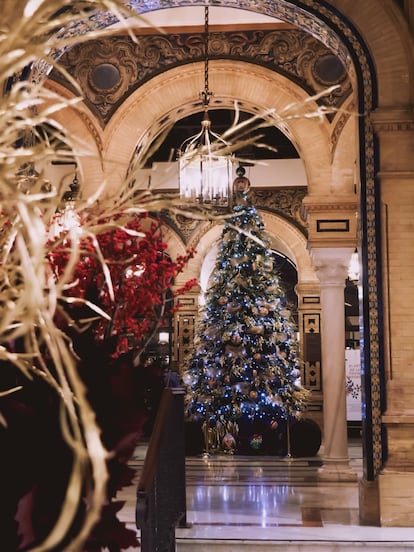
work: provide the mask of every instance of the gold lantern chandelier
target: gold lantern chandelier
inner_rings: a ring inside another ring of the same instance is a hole
[[[209,89],[209,7],[205,6],[205,41],[204,50],[205,54],[204,73],[204,89],[200,94],[203,104],[204,116],[201,122],[201,131],[183,142],[179,150],[179,181],[180,195],[182,199],[195,201],[201,204],[219,207],[228,207],[231,203],[232,177],[232,164],[229,152],[229,143],[227,142],[211,129],[211,123],[208,112],[209,105],[212,94]]]

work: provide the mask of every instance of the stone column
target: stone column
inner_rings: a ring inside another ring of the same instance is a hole
[[[346,399],[345,351],[344,289],[349,263],[353,248],[314,248],[311,253],[316,272],[321,284],[321,297],[322,317],[321,324],[322,358],[323,410],[324,429],[323,436],[324,451],[323,456],[324,463],[319,472],[319,477],[324,480],[341,481],[348,481],[357,480],[356,472],[351,468],[349,462],[347,438]]]

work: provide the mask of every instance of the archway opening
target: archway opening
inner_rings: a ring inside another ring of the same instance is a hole
[[[255,131],[255,135],[261,135],[260,141],[265,147],[259,147],[254,144],[244,147],[237,151],[237,155],[243,158],[252,160],[281,159],[299,159],[299,153],[290,139],[279,129],[275,126],[265,126]],[[149,169],[154,162],[167,162],[174,161],[177,157],[177,149],[185,140],[199,132],[202,113],[197,112],[176,121],[161,143],[157,144],[156,150],[147,160],[146,165]],[[235,111],[231,109],[211,109],[209,112],[212,128],[218,135],[222,135],[234,124],[236,117]],[[241,110],[238,115],[239,122],[248,121],[253,115]],[[262,118],[254,124],[263,122]]]

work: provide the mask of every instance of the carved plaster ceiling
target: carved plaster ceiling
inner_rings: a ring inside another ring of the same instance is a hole
[[[63,54],[59,61],[80,85],[85,98],[85,102],[104,127],[124,100],[141,85],[162,72],[177,66],[204,59],[204,36],[202,32],[166,34],[145,34],[138,36],[137,44],[128,36],[118,36],[80,44]],[[227,59],[259,64],[284,75],[305,89],[311,96],[335,84],[339,87],[328,97],[324,98],[324,103],[335,108],[341,107],[352,91],[352,86],[346,69],[341,60],[319,41],[304,31],[295,28],[287,29],[283,28],[274,30],[245,30],[210,32],[209,59]],[[71,87],[60,73],[53,71],[49,77],[67,86]]]

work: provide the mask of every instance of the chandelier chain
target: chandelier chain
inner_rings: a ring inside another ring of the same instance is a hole
[[[205,46],[204,44],[205,52],[204,83],[204,90],[201,94],[205,110],[209,104],[210,98],[212,94],[209,89],[209,37],[209,7],[205,5],[204,14],[205,32],[204,30],[205,38]]]

